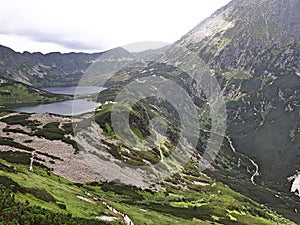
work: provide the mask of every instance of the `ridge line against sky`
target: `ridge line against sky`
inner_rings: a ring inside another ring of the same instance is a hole
[[[112,0],[108,1],[90,0],[63,0],[29,0],[25,1],[21,0],[14,0],[6,1],[2,0],[0,11],[0,44],[7,46],[18,52],[26,51],[47,53],[56,51],[63,52],[97,52],[137,42],[148,41],[154,41],[172,43],[179,39],[204,19],[208,17],[215,11],[228,3],[231,0],[212,0],[208,1],[200,0],[128,0]]]

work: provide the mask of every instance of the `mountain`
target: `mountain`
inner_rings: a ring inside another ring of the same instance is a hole
[[[84,82],[95,84],[103,83],[107,89],[94,98],[103,104],[93,115],[86,115],[73,121],[74,131],[70,120],[49,117],[46,124],[44,118],[37,124],[30,122],[42,116],[6,115],[1,120],[3,128],[2,141],[3,145],[29,151],[39,147],[39,142],[47,143],[48,148],[40,150],[37,160],[58,174],[76,182],[91,180],[106,180],[114,182],[120,181],[126,184],[154,190],[160,195],[165,189],[169,196],[185,197],[183,202],[188,201],[187,205],[180,201],[157,205],[161,203],[156,197],[153,203],[128,200],[130,205],[143,204],[157,212],[186,217],[187,212],[183,209],[196,210],[198,217],[194,214],[190,217],[228,224],[268,224],[268,221],[253,221],[239,217],[246,212],[257,218],[262,212],[250,206],[237,204],[227,190],[224,199],[217,197],[220,193],[214,187],[214,180],[222,182],[221,186],[228,187],[253,199],[260,204],[273,208],[281,214],[299,224],[300,198],[290,190],[297,192],[298,175],[300,156],[300,116],[299,37],[300,31],[299,18],[300,0],[234,0],[201,23],[166,50],[157,53],[160,57],[153,62],[156,53],[133,55],[120,48],[97,55],[89,54],[69,54],[51,53],[46,55],[25,53],[21,54],[2,47],[0,56],[3,75],[38,86],[66,84],[67,79],[70,85],[84,75]],[[206,77],[213,74],[220,86],[212,91],[222,92],[225,99],[227,116],[222,119],[210,117],[210,106],[214,106],[215,101],[209,101],[205,91],[206,83],[200,89],[195,77],[191,77],[195,71]],[[198,171],[197,160],[204,162],[206,146],[217,144],[211,141],[210,136],[215,136],[217,140],[222,140],[220,150],[211,166],[202,173]],[[181,127],[180,113],[185,112],[200,119],[200,134],[196,144],[196,151],[187,156],[174,153],[179,145],[179,150],[188,151],[195,136],[193,128],[199,124],[188,121]],[[146,92],[150,93],[146,100],[134,102],[130,101],[124,102],[124,107],[114,108],[114,104],[104,104],[109,101],[115,102],[125,96],[130,96],[136,100]],[[207,193],[204,202],[210,206],[216,207],[223,203],[228,205],[212,211],[198,204],[199,193]],[[227,119],[227,128],[225,133],[221,134],[212,129],[213,122],[223,121]],[[149,185],[147,179],[156,181],[165,170],[172,175],[160,183]],[[114,125],[111,116],[117,112],[128,117],[129,126],[123,126],[127,118],[123,117]],[[207,175],[210,185],[206,190],[203,186],[203,180],[197,180]],[[193,101],[196,111],[189,111],[188,99]],[[52,159],[39,160],[40,155],[51,154]],[[216,197],[218,203],[210,205],[209,196]],[[187,96],[178,98],[181,89],[186,90]],[[115,138],[127,134],[129,139],[122,141]],[[165,100],[159,96],[165,92],[170,99]],[[198,185],[195,192],[188,192],[195,189],[189,180]],[[37,72],[41,71],[47,71],[44,79],[38,78],[44,76]],[[180,142],[180,127],[185,141]],[[184,107],[175,108],[172,101]],[[88,157],[89,166],[81,157]],[[153,128],[159,128],[166,124],[167,130]],[[169,86],[164,86],[166,80],[171,82]],[[24,72],[20,72],[21,65],[25,67]],[[252,201],[243,197],[242,202]],[[146,148],[146,141],[152,149]],[[130,88],[134,88],[135,92],[129,92]],[[274,224],[285,224],[281,221]],[[63,161],[54,157],[62,157]],[[187,59],[193,59],[187,64]],[[97,171],[92,171],[89,165]],[[13,123],[17,118],[18,124]],[[36,65],[40,69],[36,72]],[[63,122],[57,123],[55,119]],[[63,77],[63,82],[58,81]]]
[[[253,0],[249,1],[235,0],[220,9],[179,40],[177,44],[185,46],[200,57],[213,71],[225,93],[228,116],[228,132],[231,142],[227,144],[227,148],[233,147],[237,151],[236,155],[227,152],[220,156],[218,168],[217,177],[234,188],[264,204],[285,204],[280,210],[284,211],[286,207],[299,213],[299,199],[288,195],[292,184],[288,182],[288,177],[295,174],[300,166],[299,150],[300,142],[300,45],[300,17],[299,13],[300,7],[300,0],[274,1],[265,0],[261,1]],[[244,179],[250,179],[240,174],[246,174],[238,163],[243,157],[242,153],[253,159],[259,169],[259,173],[254,179],[259,188],[250,191]],[[268,195],[262,191],[261,187],[274,191],[274,193]],[[289,203],[282,201],[283,197],[295,199]],[[293,216],[299,223],[299,214]]]
[[[11,113],[1,109],[0,120],[0,192],[3,197],[0,201],[0,222],[7,224],[12,221],[16,224],[124,224],[155,224],[168,225],[173,224],[200,225],[206,225],[214,223],[223,224],[239,224],[296,225],[291,221],[286,219],[282,216],[269,208],[261,205],[246,197],[232,190],[225,185],[210,178],[203,174],[193,174],[198,171],[191,165],[187,166],[184,172],[175,174],[160,184],[160,190],[153,187],[144,188],[123,184],[114,179],[119,174],[114,174],[114,168],[108,166],[109,161],[117,154],[116,149],[121,145],[103,134],[98,134],[97,138],[102,140],[102,146],[108,149],[102,153],[111,154],[106,164],[101,165],[104,171],[100,173],[90,166],[84,155],[70,144],[70,140],[77,140],[72,131],[71,118],[45,114],[46,115]],[[138,151],[129,150],[127,156],[138,161]],[[77,118],[77,124],[86,123],[86,117]],[[100,156],[100,149],[90,155]],[[150,159],[144,154],[144,161]],[[115,161],[116,166],[119,164]]]
[[[133,53],[134,54],[136,58],[146,61],[154,61],[163,55],[171,46],[169,45],[156,49],[152,49],[141,52]]]
[[[0,75],[6,78],[18,81],[38,87],[53,86],[67,86],[74,85],[76,86],[83,73],[90,64],[102,54],[100,53],[89,54],[85,53],[70,53],[64,54],[56,52],[46,54],[25,52],[21,53],[16,52],[9,48],[4,46],[0,46]]]
[[[299,150],[300,142],[300,54],[299,37],[300,31],[299,18],[300,0],[275,1],[267,0],[260,1],[256,0],[247,1],[239,0],[234,0],[202,22],[165,52],[165,56],[155,62],[140,68],[124,68],[113,76],[106,84],[109,88],[99,95],[99,100],[114,100],[124,87],[132,83],[138,84],[145,78],[159,76],[172,81],[185,89],[194,99],[201,111],[208,111],[204,108],[207,99],[193,87],[193,83],[185,72],[179,68],[187,57],[193,54],[202,59],[204,66],[209,68],[218,81],[225,97],[227,116],[227,129],[223,144],[213,166],[213,170],[204,171],[209,175],[263,204],[271,206],[288,217],[299,223],[299,197],[290,192],[293,184],[295,192],[296,181],[292,182],[288,179],[298,172],[300,165]],[[177,122],[173,118],[172,110],[165,102],[154,108],[154,101],[149,104],[144,104],[144,110],[138,110],[142,120],[147,120],[143,113],[148,110],[150,119],[158,115],[173,124]],[[199,152],[203,151],[209,133],[205,132],[210,126],[210,118],[204,118],[202,112],[202,129],[201,142],[197,147]],[[134,129],[138,129],[144,139],[149,135],[143,127],[148,125],[135,123]],[[178,48],[187,49],[182,52],[178,55]],[[157,115],[151,115],[156,109]],[[192,69],[194,64],[189,64]]]
[[[156,50],[148,50],[138,53],[131,53],[120,47],[103,52],[90,54],[86,53],[67,53],[63,54],[58,52],[54,52],[46,54],[38,53],[40,52],[30,53],[28,52],[18,53],[7,47],[0,45],[0,76],[13,80],[37,87],[64,86],[76,86],[79,81],[85,83],[81,85],[102,85],[102,81],[109,75],[117,70],[121,66],[137,62],[154,59],[157,55],[162,54],[168,47],[164,47]],[[96,70],[101,75],[92,73]],[[84,81],[80,81],[80,80],[84,75]],[[119,61],[114,62],[117,57]],[[120,60],[122,60],[124,64],[121,64]],[[94,68],[96,64],[98,68]]]
[[[298,0],[276,1],[270,1],[266,0],[260,1],[239,1],[235,0],[216,12],[209,18],[205,20],[182,38],[179,43],[187,45],[189,49],[200,54],[205,61],[214,68],[224,71],[229,70],[241,70],[252,74],[256,76],[272,76],[273,73],[277,75],[293,71],[299,73],[300,60],[299,57],[299,35],[300,27],[299,22],[300,18],[299,14],[300,4]]]
[[[143,59],[137,59],[134,54],[120,47],[103,52],[97,59],[96,58],[93,62],[85,71],[79,82],[79,85],[93,85],[104,86],[105,81],[116,72],[121,68],[139,63]],[[145,55],[149,55],[146,52]]]
[[[300,41],[299,37],[300,29],[299,18],[300,0],[274,1],[240,1],[236,0],[219,10],[182,38],[178,43],[186,45],[192,51],[196,53],[213,69],[221,84],[226,96],[229,124],[228,129],[238,151],[256,157],[258,162],[269,171],[265,177],[261,170],[262,182],[266,183],[274,178],[285,177],[299,166],[299,135],[297,131],[299,127],[299,107],[300,79],[299,75],[300,63]],[[296,137],[290,138],[289,134],[294,130]],[[268,162],[272,157],[272,165]]]

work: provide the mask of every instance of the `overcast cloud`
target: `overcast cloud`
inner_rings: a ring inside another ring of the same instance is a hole
[[[0,0],[1,4],[0,11],[0,44],[5,45],[21,52],[26,50],[31,52],[38,51],[44,52],[57,51],[65,52],[76,51],[90,52],[99,51],[136,42],[147,41],[158,41],[171,43],[177,40],[217,9],[229,2],[229,0],[210,0],[208,1],[200,0],[123,0],[42,0]]]

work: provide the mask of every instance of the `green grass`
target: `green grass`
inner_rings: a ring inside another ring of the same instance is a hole
[[[70,98],[62,95],[57,95],[46,92],[39,90],[27,85],[14,81],[2,78],[0,78],[2,82],[1,81],[0,88],[0,105],[5,105],[9,106],[18,104],[22,104],[45,103],[60,101],[68,98]]]
[[[79,199],[75,196],[85,196],[82,189],[73,184],[62,179],[52,174],[50,176],[41,172],[42,169],[34,168],[38,171],[34,173],[28,172],[28,168],[24,167],[18,167],[18,173],[9,173],[4,171],[0,171],[0,176],[5,176],[12,180],[24,189],[31,190],[24,194],[19,192],[15,195],[17,199],[23,202],[27,201],[32,204],[45,208],[54,212],[65,213],[71,213],[73,216],[83,218],[92,218],[98,215],[103,214],[105,210],[105,206],[101,204],[97,203],[93,204]],[[61,209],[56,202],[66,205],[66,210]],[[52,199],[46,201],[44,199]],[[45,176],[41,176],[42,173]]]
[[[83,186],[89,188],[90,192],[108,199],[109,203],[124,212],[131,216],[134,222],[138,224],[177,224],[179,220],[183,224],[195,224],[195,218],[199,224],[209,224],[214,221],[214,218],[219,218],[220,224],[283,224],[293,224],[266,208],[256,203],[248,198],[229,189],[219,183],[213,186],[200,187],[198,191],[184,191],[176,189],[171,186],[165,186],[168,191],[155,193],[150,191],[141,190],[128,186],[115,183],[105,183],[91,186]]]
[[[261,206],[243,195],[239,194],[219,183],[212,185],[215,182],[204,176],[197,178],[190,175],[186,175],[176,174],[174,184],[183,183],[191,184],[195,181],[207,182],[208,186],[199,186],[197,190],[188,190],[184,191],[166,183],[162,185],[167,189],[163,192],[154,192],[115,182],[109,183],[94,183],[81,185],[77,185],[50,172],[45,169],[35,166],[35,172],[28,172],[28,165],[17,164],[0,159],[0,182],[8,187],[13,187],[17,201],[41,207],[55,213],[68,213],[75,217],[87,219],[91,219],[101,215],[112,215],[100,201],[96,201],[91,197],[87,197],[83,192],[87,190],[92,196],[105,201],[120,211],[130,216],[135,224],[160,224],[165,225],[178,224],[185,224],[189,225],[200,224],[207,225],[217,221],[219,224],[257,224],[276,225],[274,224],[294,225],[268,209]],[[88,198],[94,202],[91,203],[78,199],[77,196],[82,196]]]
[[[103,130],[103,134],[107,136],[115,137],[116,136],[111,126],[111,113],[112,105],[108,104],[106,105],[102,105],[100,110],[97,111],[95,116],[95,120]]]
[[[27,132],[18,128],[19,129],[12,129],[8,127],[11,125],[20,125],[29,128],[33,131],[37,129],[41,124],[39,121],[35,120],[30,120],[30,115],[28,114],[20,114],[16,115],[13,115],[2,118],[0,121],[6,123],[7,125],[7,127],[3,129],[4,132],[8,132],[21,133],[26,134]]]
[[[40,224],[38,225],[55,224],[74,225],[81,224],[90,225],[103,224],[107,224],[107,223],[94,219],[87,219],[74,217],[70,214],[59,213],[55,213],[47,209],[36,206],[31,206],[28,201],[24,202],[21,202],[16,199],[16,196],[11,189],[0,184],[0,193],[1,197],[0,202],[0,225],[7,225]]]
[[[29,151],[34,151],[34,149],[30,147],[23,145],[14,141],[12,140],[14,139],[8,138],[0,137],[0,147],[1,145],[13,147],[24,150]]]
[[[237,71],[239,72],[224,72],[223,75],[227,80],[234,79],[238,79],[243,80],[248,79],[252,76],[248,74],[241,71]]]
[[[58,122],[50,122],[52,123],[45,124],[42,128],[37,130],[34,134],[35,135],[39,137],[43,137],[50,140],[60,140],[68,144],[73,145],[71,146],[75,149],[75,153],[78,153],[82,148],[77,142],[73,140],[68,137],[65,137],[66,134],[71,134],[73,133],[73,129],[70,128],[71,124],[63,124],[63,126],[61,130],[59,127],[60,123]]]

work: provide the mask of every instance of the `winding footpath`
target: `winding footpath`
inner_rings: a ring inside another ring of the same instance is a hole
[[[251,158],[247,157],[252,164],[256,169],[255,173],[252,175],[251,179],[250,179],[253,184],[256,185],[255,180],[254,182],[255,177],[260,175],[259,171],[259,167],[257,163],[254,162]]]

